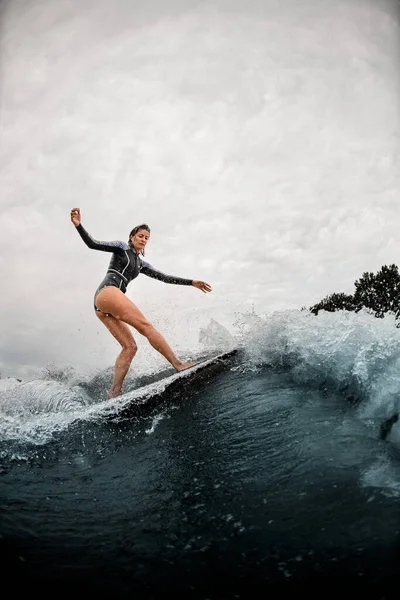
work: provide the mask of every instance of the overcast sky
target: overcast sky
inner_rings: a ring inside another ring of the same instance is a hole
[[[333,292],[353,293],[353,283],[365,271],[377,271],[383,264],[400,263],[399,209],[400,187],[400,21],[397,3],[387,0],[221,0],[13,0],[2,4],[1,42],[0,253],[0,372],[12,375],[51,362],[101,368],[112,363],[118,348],[92,310],[92,297],[108,266],[109,255],[87,249],[69,221],[70,208],[80,206],[84,225],[97,240],[126,239],[131,228],[145,220],[152,231],[146,259],[163,272],[208,281],[215,290],[206,296],[194,288],[169,286],[142,276],[129,285],[128,295],[179,349],[213,318],[229,327],[238,312],[255,311],[259,314],[309,306]]]

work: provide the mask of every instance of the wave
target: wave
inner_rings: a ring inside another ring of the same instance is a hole
[[[198,365],[182,372],[166,377],[163,371],[140,379],[146,383],[112,400],[100,400],[105,397],[105,387],[102,394],[95,399],[88,394],[87,389],[98,390],[98,382],[103,378],[103,374],[95,376],[94,382],[83,382],[82,388],[78,385],[73,388],[56,382],[38,381],[19,383],[15,380],[8,382],[0,393],[0,443],[13,441],[23,444],[43,445],[50,441],[55,434],[66,429],[76,422],[113,420],[118,421],[122,419],[148,415],[155,408],[159,407],[166,399],[170,403],[188,394],[191,387],[197,389],[208,380],[209,376],[224,369],[226,362],[235,355],[236,351],[231,348],[221,359],[210,358],[200,361]],[[15,452],[11,449],[0,452],[3,457]],[[153,422],[154,427],[158,422],[157,416]]]
[[[0,406],[2,414],[23,417],[45,413],[52,413],[69,412],[91,403],[87,394],[80,388],[72,388],[65,384],[49,381],[37,381],[24,382],[16,383],[14,382],[0,392]]]
[[[359,406],[359,414],[364,418],[388,418],[400,410],[400,332],[392,314],[378,320],[367,311],[355,312],[339,311],[334,313],[322,311],[316,316],[305,310],[290,310],[261,317],[254,314],[241,316],[236,323],[242,330],[243,345],[246,349],[248,363],[289,371],[293,380],[298,384],[321,389],[331,389],[343,394],[349,401]]]
[[[207,353],[232,349],[233,345],[242,349],[237,363],[243,378],[251,377],[254,370],[266,368],[287,373],[297,385],[338,392],[356,407],[359,418],[376,427],[376,422],[383,423],[400,410],[400,331],[395,325],[394,317],[389,315],[379,320],[367,312],[356,313],[343,311],[334,313],[320,312],[317,317],[305,310],[290,310],[261,316],[253,312],[239,315],[234,325],[235,334],[223,333],[223,327],[212,320],[208,329],[201,332],[208,345]],[[109,369],[90,380],[72,385],[65,381],[61,382],[44,380],[21,382],[17,380],[1,380],[0,393],[0,441],[5,442],[12,440],[22,443],[43,444],[51,440],[56,433],[67,428],[76,421],[115,419],[121,418],[129,412],[136,414],[139,407],[151,408],[160,404],[165,393],[165,377],[170,371],[162,371],[127,381],[128,393],[113,401],[104,400]],[[393,438],[400,437],[400,423],[393,421]],[[176,387],[177,393],[185,388],[180,382]],[[192,387],[201,383],[192,381]]]

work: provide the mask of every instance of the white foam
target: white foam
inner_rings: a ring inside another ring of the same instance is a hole
[[[377,488],[385,491],[388,495],[393,496],[400,497],[400,475],[399,470],[395,464],[389,461],[385,457],[381,457],[367,468],[364,472],[361,478],[361,482],[363,486],[368,487]]]
[[[250,325],[246,323],[246,315],[242,315],[240,326],[242,333],[242,342],[247,355],[248,365],[269,365],[274,368],[285,367],[290,370],[293,378],[296,382],[317,387],[326,385],[360,401],[360,415],[365,419],[378,417],[384,419],[389,417],[400,408],[400,332],[392,315],[387,315],[382,319],[378,319],[364,310],[358,313],[342,311],[332,313],[323,311],[316,316],[307,311],[293,310],[282,312],[276,312],[263,317],[250,314]]]

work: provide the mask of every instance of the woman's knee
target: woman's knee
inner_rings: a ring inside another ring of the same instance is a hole
[[[144,320],[134,325],[135,329],[142,335],[146,337],[148,337],[154,330],[154,328],[152,324],[146,320]]]
[[[132,358],[134,357],[137,351],[137,345],[135,341],[133,340],[128,342],[123,345],[123,350]]]

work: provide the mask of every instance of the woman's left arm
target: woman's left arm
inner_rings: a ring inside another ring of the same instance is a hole
[[[158,280],[163,282],[172,284],[193,286],[199,289],[205,293],[211,291],[211,286],[207,283],[202,281],[194,280],[187,279],[170,275],[165,274],[153,268],[148,262],[142,261],[141,273]]]

